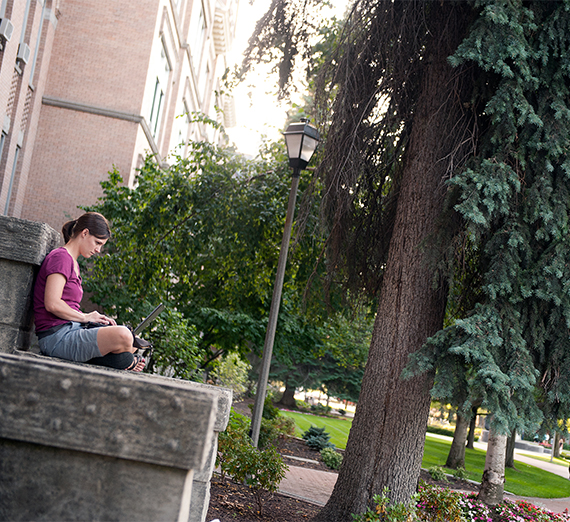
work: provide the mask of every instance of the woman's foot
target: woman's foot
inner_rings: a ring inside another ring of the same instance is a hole
[[[142,356],[138,355],[134,355],[134,360],[132,364],[128,367],[125,369],[128,371],[140,372],[144,370],[145,366],[145,360]]]

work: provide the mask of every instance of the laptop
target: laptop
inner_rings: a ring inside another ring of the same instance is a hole
[[[133,329],[133,334],[137,335],[153,321],[161,313],[165,306],[161,303],[146,317],[145,317],[139,325]]]

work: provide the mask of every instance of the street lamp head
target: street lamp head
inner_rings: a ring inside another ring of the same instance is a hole
[[[300,122],[291,123],[284,133],[287,146],[289,161],[290,166],[294,169],[294,174],[298,175],[299,171],[305,169],[309,162],[315,150],[320,137],[316,128],[310,125],[308,119],[302,118]]]

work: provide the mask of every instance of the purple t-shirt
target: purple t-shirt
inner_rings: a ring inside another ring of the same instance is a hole
[[[83,295],[82,282],[81,277],[75,273],[73,258],[65,248],[61,247],[52,251],[47,255],[42,264],[35,282],[34,293],[34,311],[36,330],[40,331],[48,329],[54,326],[68,322],[67,320],[58,317],[46,310],[44,303],[46,282],[49,275],[56,273],[62,274],[67,280],[62,293],[62,300],[66,302],[72,309],[80,311],[80,303]]]

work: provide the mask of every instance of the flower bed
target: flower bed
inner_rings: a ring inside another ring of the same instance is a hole
[[[369,510],[363,515],[354,518],[355,522],[514,522],[570,522],[570,514],[557,514],[541,509],[526,501],[512,501],[506,500],[497,506],[490,507],[477,500],[477,494],[455,491],[421,482],[418,490],[408,507],[401,504],[394,505],[390,503],[387,491],[375,497],[377,507],[375,511]]]

